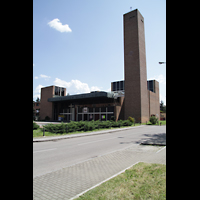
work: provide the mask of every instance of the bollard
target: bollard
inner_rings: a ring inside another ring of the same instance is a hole
[[[84,133],[85,131],[85,124],[84,126]]]
[[[135,125],[135,120],[134,122],[134,127]]]
[[[45,128],[43,126],[43,136],[45,136]]]
[[[66,125],[66,133],[68,133],[68,127]]]
[[[162,123],[163,122],[160,122],[160,127]]]

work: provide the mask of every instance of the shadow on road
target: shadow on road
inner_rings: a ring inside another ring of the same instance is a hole
[[[141,139],[142,140],[135,142],[138,143],[145,145],[155,145],[166,146],[166,133],[160,133],[156,134],[144,134],[145,138]]]

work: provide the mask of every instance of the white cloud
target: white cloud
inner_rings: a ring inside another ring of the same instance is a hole
[[[48,80],[52,77],[46,75],[40,74],[39,78],[38,76],[33,77],[36,79],[43,78],[46,80]]]
[[[60,32],[72,32],[72,30],[70,29],[68,24],[62,25],[62,24],[58,18],[54,19],[52,21],[48,22],[48,25],[53,28]]]
[[[106,90],[104,91],[108,92],[111,92],[111,87]]]
[[[166,105],[166,96],[163,96],[160,92],[160,103],[162,99],[163,103],[164,101],[164,105]]]
[[[52,77],[46,75],[40,74],[41,79],[42,78],[45,78],[46,81],[48,79]]]
[[[39,85],[38,85],[34,91],[34,93],[33,98],[36,99],[37,97],[40,98],[41,88],[45,86]]]
[[[90,88],[87,83],[82,83],[81,81],[77,80],[72,80],[69,82],[67,82],[58,78],[56,78],[54,82],[55,85],[62,87],[66,87],[67,91],[65,92],[71,94],[69,95],[75,94],[88,93],[92,91],[102,90],[99,87],[95,86],[93,86]]]
[[[154,77],[147,80],[155,80],[153,79],[157,80],[160,84],[163,83],[161,84],[166,84],[166,78],[161,74],[159,75]]]
[[[96,86],[92,86],[91,89],[91,91],[101,91],[101,89],[100,88]]]

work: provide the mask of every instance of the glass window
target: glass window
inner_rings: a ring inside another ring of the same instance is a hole
[[[113,91],[116,91],[116,82],[113,82]]]
[[[107,112],[114,112],[114,106],[111,106],[107,108]]]
[[[120,89],[119,84],[119,80],[117,83],[117,89],[115,90],[119,91],[119,87]]]
[[[96,107],[95,110],[95,112],[99,112],[99,107]]]
[[[64,88],[61,88],[61,96],[64,96]]]
[[[106,121],[106,115],[104,113],[102,116],[101,114],[101,119],[102,121]]]
[[[101,112],[106,112],[106,107],[101,107]]]
[[[78,107],[78,113],[82,113],[82,108],[80,107]]]
[[[82,119],[82,114],[78,114],[78,121],[81,121]]]
[[[120,90],[124,90],[124,81],[120,81]]]
[[[115,115],[113,114],[108,114],[107,116],[107,120],[111,120],[111,117]]]
[[[147,84],[148,90],[149,90],[153,92],[155,92],[154,87],[154,81],[152,80],[148,81],[147,80]]]
[[[59,95],[59,94],[58,91],[59,93],[58,89],[59,89],[56,85],[55,88],[55,95]]]
[[[91,107],[89,107],[89,113],[93,113],[93,108]]]

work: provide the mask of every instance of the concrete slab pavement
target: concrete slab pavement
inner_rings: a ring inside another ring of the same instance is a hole
[[[94,158],[62,169],[33,178],[33,199],[72,199],[78,196],[84,192],[106,180],[116,175],[125,169],[133,165],[138,162],[153,162],[157,163],[166,164],[166,148],[155,146],[151,146],[135,144],[131,147],[123,150],[117,151],[100,156]]]

